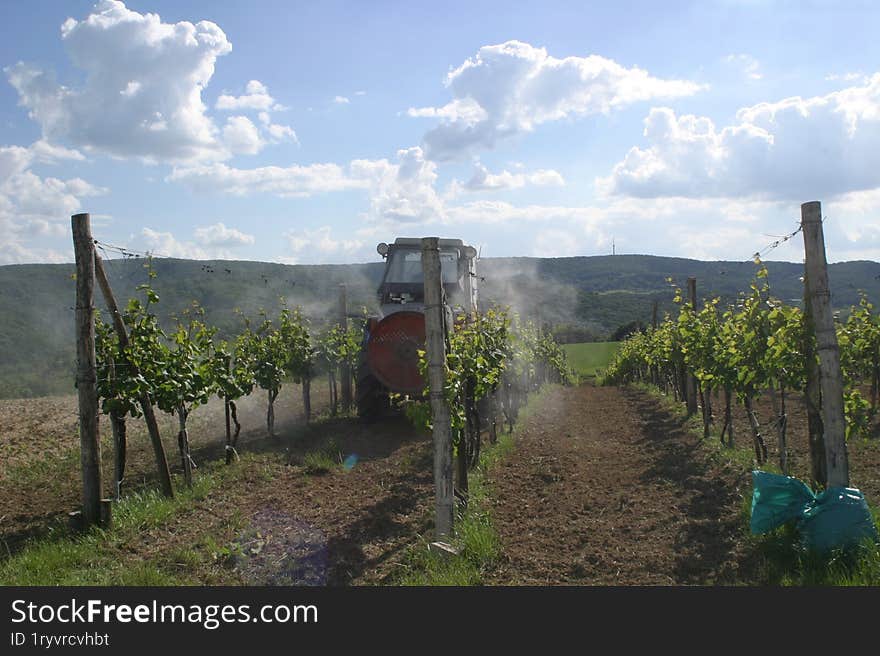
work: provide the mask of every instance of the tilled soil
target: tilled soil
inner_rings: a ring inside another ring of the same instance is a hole
[[[278,458],[265,463],[265,473],[246,462],[238,463],[243,477],[232,487],[216,490],[174,519],[173,526],[160,526],[141,533],[125,549],[135,557],[147,555],[161,562],[168,559],[162,555],[187,547],[203,548],[206,534],[228,551],[217,568],[203,563],[197,577],[215,584],[344,586],[392,583],[408,548],[430,529],[430,509],[432,505],[431,436],[418,433],[402,416],[374,424],[364,424],[349,418],[331,420],[307,429],[292,427],[274,439],[251,443],[251,448],[277,452]],[[324,473],[310,473],[302,463],[304,454],[326,448],[329,439],[348,464]]]
[[[340,420],[336,426],[326,426],[340,452],[346,455],[351,467],[321,475],[306,475],[300,466],[291,466],[270,484],[261,486],[239,501],[251,518],[248,526],[237,538],[243,549],[235,568],[246,583],[258,585],[339,585],[379,584],[393,580],[406,549],[430,530],[430,509],[433,503],[431,436],[418,433],[406,419],[398,416],[374,425],[365,425],[353,420]],[[293,463],[310,448],[308,442],[299,444],[291,455]]]
[[[501,537],[503,557],[486,582],[493,584],[557,585],[670,585],[745,582],[740,509],[749,481],[746,473],[712,461],[694,438],[651,397],[641,391],[583,386],[553,389],[517,433],[516,450],[491,472],[493,522]]]

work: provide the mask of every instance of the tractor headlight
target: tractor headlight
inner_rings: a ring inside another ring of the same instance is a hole
[[[464,257],[468,259],[474,259],[477,255],[477,249],[472,246],[465,246],[462,250]]]
[[[382,242],[377,245],[377,251],[382,257],[386,256],[389,250],[389,247],[387,243]]]

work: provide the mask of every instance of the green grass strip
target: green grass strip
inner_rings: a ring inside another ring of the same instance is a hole
[[[409,552],[403,564],[404,572],[395,580],[395,584],[405,586],[482,586],[484,574],[494,565],[501,553],[500,539],[493,525],[490,510],[491,485],[487,475],[495,465],[509,455],[515,447],[516,430],[539,408],[549,390],[557,386],[547,385],[539,393],[531,395],[527,404],[521,410],[513,433],[500,433],[496,444],[487,446],[482,450],[478,466],[469,473],[469,498],[466,510],[457,514],[454,524],[455,536],[451,544],[458,551],[457,555],[441,554],[429,549],[430,540],[422,538],[417,546]]]
[[[184,585],[198,582],[189,579],[183,571],[178,571],[148,559],[132,563],[126,558],[126,545],[144,531],[164,525],[177,515],[192,508],[214,489],[236,475],[235,468],[220,466],[206,467],[194,478],[193,489],[187,489],[177,480],[178,493],[172,500],[154,490],[132,493],[113,505],[113,526],[107,530],[95,526],[82,534],[59,524],[46,535],[31,541],[20,552],[0,561],[0,584],[25,586],[84,585]]]
[[[577,373],[581,380],[595,377],[600,371],[607,367],[619,347],[620,342],[596,342],[594,343],[584,343],[566,344],[561,345],[566,354],[566,362]]]

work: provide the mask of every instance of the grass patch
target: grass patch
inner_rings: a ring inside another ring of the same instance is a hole
[[[84,533],[78,533],[62,525],[55,526],[45,536],[32,540],[20,552],[0,561],[0,585],[184,585],[197,583],[191,576],[192,566],[205,560],[195,551],[178,548],[165,557],[145,558],[131,563],[128,545],[145,531],[164,525],[180,513],[194,508],[195,504],[204,499],[215,489],[225,484],[239,472],[220,465],[213,468],[206,467],[194,480],[193,489],[186,489],[178,479],[176,496],[172,500],[153,490],[137,492],[128,495],[113,506],[113,526],[110,530],[94,527]]]
[[[406,586],[473,586],[481,584],[484,571],[493,565],[500,553],[500,543],[497,533],[494,529],[488,509],[488,486],[486,480],[486,472],[491,463],[497,461],[499,457],[496,452],[508,452],[512,448],[513,438],[511,434],[505,434],[499,437],[499,442],[484,451],[479,466],[471,472],[469,479],[470,495],[467,510],[457,513],[454,525],[456,534],[452,544],[458,551],[458,555],[439,554],[429,549],[428,541],[423,539],[418,548],[411,552],[406,563],[407,572],[395,583]]]
[[[567,364],[575,370],[581,380],[595,377],[599,371],[607,367],[619,347],[620,342],[595,342],[589,343],[565,344],[561,346],[565,351]]]
[[[16,486],[43,487],[51,484],[54,492],[61,487],[60,481],[66,473],[77,470],[80,463],[80,450],[78,446],[69,448],[59,453],[51,454],[33,461],[9,467],[3,477],[5,482],[14,482]]]
[[[302,464],[306,473],[312,475],[322,475],[342,467],[343,458],[340,450],[335,441],[331,439],[328,443],[318,450],[309,452],[304,455]]]
[[[516,426],[521,426],[542,402],[544,397],[553,386],[547,385],[539,393],[531,395],[527,404],[521,409],[513,432],[499,433],[497,443],[483,448],[478,466],[470,472],[469,481],[470,496],[467,509],[456,514],[454,526],[455,534],[452,544],[458,551],[457,555],[439,554],[429,549],[429,539],[423,538],[417,547],[410,551],[404,563],[405,572],[396,579],[395,584],[406,586],[471,586],[482,585],[484,574],[494,565],[501,553],[500,539],[492,523],[490,508],[491,485],[488,480],[488,472],[515,448],[515,436]]]

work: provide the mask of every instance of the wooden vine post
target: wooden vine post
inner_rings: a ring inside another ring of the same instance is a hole
[[[76,297],[75,310],[77,365],[76,375],[81,453],[82,487],[82,528],[102,523],[102,470],[98,415],[97,370],[96,362],[94,302],[95,270],[95,250],[90,228],[90,214],[74,214],[71,219],[76,268]]]
[[[152,444],[160,483],[164,495],[168,497],[174,497],[172,482],[165,452],[151,400],[147,392],[143,392],[139,398],[139,402]],[[107,306],[112,318],[114,328],[119,342],[120,350],[124,351],[127,347],[129,342],[127,332],[100,256],[95,252],[94,257],[96,276]],[[124,364],[133,367],[131,375],[138,376],[139,370],[128,362]]]
[[[343,412],[348,412],[351,408],[352,402],[351,369],[347,360],[343,359],[339,364],[340,379],[341,403]],[[348,329],[347,304],[347,292],[345,284],[339,284],[339,315],[338,324],[341,332],[344,336]]]
[[[820,201],[811,201],[801,205],[805,252],[805,266],[811,305],[810,309],[815,329],[819,361],[822,415],[826,458],[827,487],[849,487],[848,457],[845,436],[845,423],[843,401],[843,386],[839,347],[832,312]]]
[[[446,332],[438,238],[426,237],[421,240],[424,292],[429,393],[433,423],[435,505],[435,531],[437,540],[450,539],[453,533],[453,519],[454,507],[452,465],[452,443],[450,410],[445,398],[446,368]]]

